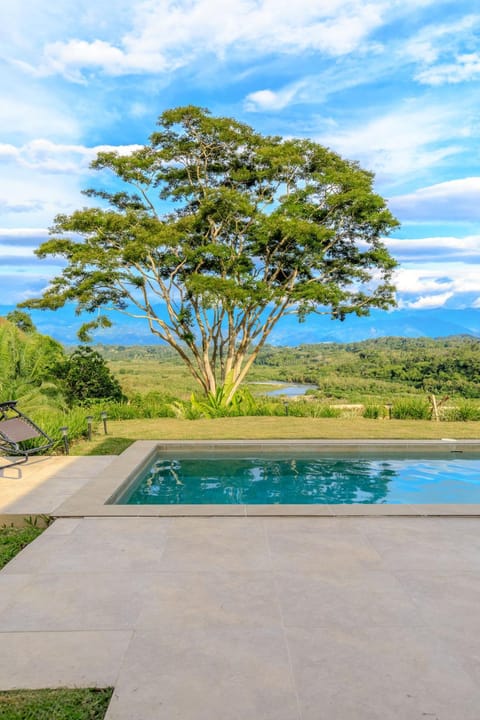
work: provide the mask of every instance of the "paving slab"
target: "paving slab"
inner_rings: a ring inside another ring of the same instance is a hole
[[[1,634],[0,673],[0,686],[1,690],[18,689],[34,689],[64,687],[109,687],[116,683],[121,664],[132,635],[131,631],[105,631],[83,632],[9,632]]]
[[[298,571],[312,575],[329,573],[334,574],[348,574],[370,569],[382,569],[382,557],[374,547],[356,532],[342,531],[338,529],[320,530],[315,533],[307,531],[289,532],[277,531],[273,524],[268,533],[272,565],[273,569],[279,572],[289,572]]]
[[[281,628],[262,627],[252,628],[222,625],[196,627],[188,624],[183,628],[169,629],[166,621],[158,630],[136,632],[115,688],[114,695],[105,720],[238,720],[246,718],[268,720],[301,720],[285,639]]]
[[[216,625],[245,627],[280,627],[281,623],[280,609],[277,600],[277,590],[272,573],[262,572],[195,572],[163,572],[145,602],[136,624],[140,629],[155,628],[167,622],[169,628],[199,627]]]
[[[16,515],[53,514],[57,508],[109,466],[115,456],[43,456],[30,458],[27,463],[7,468],[0,468],[0,516]]]
[[[361,720],[420,720],[424,718],[478,720],[480,703],[480,564],[480,522],[478,518],[418,517],[120,517],[60,518],[0,572],[0,688],[115,685],[115,691],[106,720]]]
[[[321,574],[276,573],[275,579],[281,613],[285,627],[315,628],[320,626],[324,627],[355,628],[361,626],[384,627],[411,627],[424,625],[423,619],[419,615],[417,606],[399,580],[386,571],[366,571],[344,574],[325,572]]]
[[[0,632],[51,631],[127,630],[134,628],[140,611],[147,600],[152,594],[158,581],[155,576],[126,573],[41,573],[29,576],[29,580],[22,590],[3,610],[0,616]],[[12,578],[19,576],[6,576]]]
[[[300,702],[302,720],[317,720],[322,717],[331,720],[418,720],[425,718],[479,720],[480,687],[467,673],[448,645],[442,643],[429,628],[409,627],[361,627],[345,629],[333,626],[316,628],[287,628],[287,635],[294,676]]]

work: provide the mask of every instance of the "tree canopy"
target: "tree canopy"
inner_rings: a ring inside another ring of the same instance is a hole
[[[36,332],[36,328],[29,314],[25,312],[18,310],[14,310],[6,315],[6,320],[12,323],[21,330],[26,333],[31,333]]]
[[[372,307],[387,309],[395,303],[391,275],[396,264],[381,239],[398,225],[382,198],[372,190],[373,175],[311,140],[263,136],[247,125],[230,118],[214,117],[206,110],[191,105],[163,112],[148,144],[126,156],[113,151],[100,153],[91,167],[114,174],[114,189],[90,189],[85,192],[101,204],[56,217],[51,237],[37,249],[38,256],[60,255],[68,263],[41,297],[22,304],[28,307],[56,309],[68,302],[76,302],[78,312],[92,312],[94,319],[83,326],[79,337],[86,339],[90,330],[111,325],[109,310],[124,312],[147,322],[152,333],[177,351],[205,392],[214,394],[219,386],[228,387],[225,397],[228,404],[275,326],[285,313],[295,313],[301,321],[311,312],[326,313],[341,320],[348,314],[366,315]]]

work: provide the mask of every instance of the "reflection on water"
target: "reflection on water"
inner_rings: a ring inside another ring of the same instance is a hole
[[[418,493],[419,483],[422,487],[438,479],[437,467],[429,470],[422,460],[397,460],[333,457],[320,459],[307,457],[279,458],[215,457],[211,458],[159,459],[121,502],[131,504],[319,504],[360,503],[375,504],[387,502],[430,502],[425,499],[401,500],[402,487]]]

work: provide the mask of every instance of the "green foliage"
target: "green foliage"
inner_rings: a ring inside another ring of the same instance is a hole
[[[456,402],[455,406],[448,406],[440,409],[442,419],[448,421],[460,421],[464,422],[469,421],[480,421],[480,407],[476,404],[466,401]]]
[[[288,410],[288,415],[292,416],[301,417],[328,418],[334,418],[342,416],[342,409],[323,403],[319,403],[296,401],[298,402],[289,403]]]
[[[70,441],[85,436],[87,432],[87,417],[90,413],[89,409],[79,407],[68,410],[63,410],[47,407],[37,411],[32,417],[36,424],[44,430],[55,442],[54,450],[62,450],[62,427],[68,427],[68,437]],[[45,441],[41,438],[37,438],[26,443],[28,447],[39,445]]]
[[[175,399],[174,395],[168,395],[156,392],[151,392],[144,395],[138,394],[134,396],[128,402],[100,402],[95,404],[94,408],[97,418],[102,411],[106,412],[109,419],[115,420],[141,418],[170,417],[174,417],[175,414],[171,406]]]
[[[385,408],[381,406],[377,405],[366,405],[363,410],[362,416],[365,418],[376,419],[380,418],[385,417]]]
[[[91,167],[109,171],[123,184],[120,191],[87,190],[86,194],[102,201],[103,207],[89,207],[56,218],[52,237],[37,250],[40,257],[59,256],[67,260],[64,272],[52,280],[42,297],[21,304],[26,307],[58,309],[68,302],[76,302],[78,310],[96,315],[81,331],[83,340],[92,329],[109,326],[108,308],[114,307],[145,319],[151,331],[177,352],[205,393],[213,397],[231,376],[232,388],[222,396],[222,405],[229,405],[257,355],[280,318],[288,311],[302,320],[311,312],[323,312],[341,320],[349,314],[366,315],[371,307],[385,309],[395,304],[391,276],[396,264],[381,239],[398,225],[382,198],[373,192],[373,175],[311,140],[263,136],[247,125],[230,118],[214,117],[202,108],[187,106],[163,112],[148,145],[125,156],[111,151],[100,153]],[[169,317],[160,317],[154,309],[161,299]]]
[[[397,400],[392,404],[392,418],[397,419],[407,419],[426,420],[431,418],[431,408],[429,403],[425,400],[421,398],[413,398],[409,399]]]
[[[65,354],[61,345],[51,338],[33,331],[25,333],[14,324],[0,317],[0,401],[15,399],[22,401],[22,407],[30,409],[47,405],[60,403],[61,399],[58,389],[52,381],[53,377],[53,367],[60,361],[64,359]]]
[[[196,419],[202,417],[212,418],[240,416],[246,416],[258,414],[258,403],[247,388],[241,388],[235,392],[230,402],[227,404],[226,399],[230,389],[228,384],[218,388],[215,393],[209,393],[204,397],[200,397],[192,393],[189,403],[173,403],[171,407],[177,417],[184,417],[188,419]]]
[[[7,314],[6,319],[17,327],[21,330],[26,333],[31,333],[36,332],[36,328],[29,314],[25,312],[18,310],[14,310]]]
[[[25,690],[17,690],[0,692],[0,717],[4,720],[103,720],[113,692],[113,688],[62,688],[60,689]]]
[[[55,372],[57,377],[61,382],[66,399],[70,406],[77,404],[89,405],[93,402],[106,399],[117,401],[125,399],[118,381],[111,373],[106,362],[98,352],[87,346],[79,346],[70,357],[55,366]]]

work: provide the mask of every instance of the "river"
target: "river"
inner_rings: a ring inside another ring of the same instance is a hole
[[[266,385],[273,385],[277,386],[274,390],[270,390],[262,394],[269,397],[276,397],[281,396],[294,397],[304,395],[309,390],[316,390],[318,386],[311,384],[292,383],[273,381],[267,381],[260,383],[253,383],[251,384]]]

